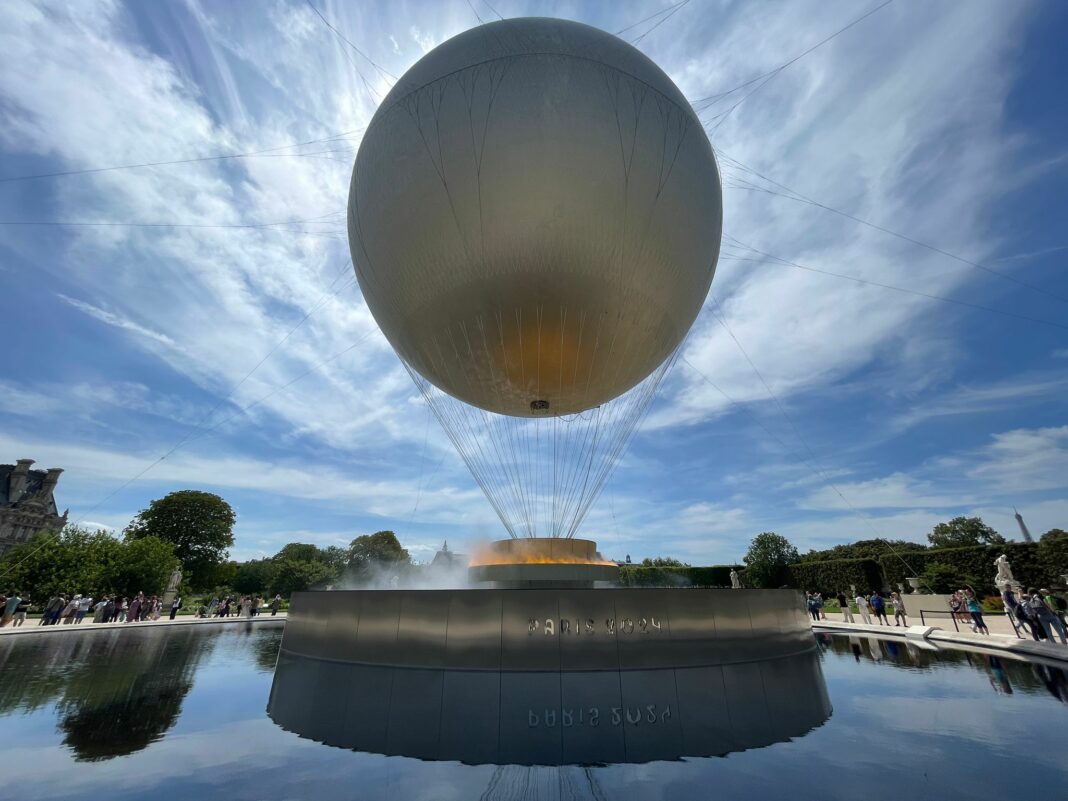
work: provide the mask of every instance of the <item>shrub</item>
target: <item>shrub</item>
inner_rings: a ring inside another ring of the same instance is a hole
[[[839,559],[820,562],[803,562],[790,565],[788,570],[790,586],[809,591],[818,591],[825,596],[848,590],[851,584],[856,586],[857,590],[866,593],[874,589],[882,589],[884,582],[879,563],[872,559]]]

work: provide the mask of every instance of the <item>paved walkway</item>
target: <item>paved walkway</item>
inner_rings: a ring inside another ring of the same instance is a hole
[[[27,619],[21,627],[14,627],[10,624],[0,629],[0,636],[37,634],[58,636],[64,632],[76,632],[92,630],[120,630],[183,625],[213,626],[220,625],[232,625],[250,622],[254,624],[285,621],[287,612],[279,612],[275,617],[269,614],[248,618],[240,617],[218,618],[197,618],[192,615],[180,615],[173,621],[166,617],[162,617],[158,620],[133,623],[92,623],[87,621],[80,624],[40,626],[37,618]]]
[[[930,632],[922,636],[927,627],[916,625],[909,628],[858,623],[842,623],[839,614],[827,620],[812,621],[813,630],[820,631],[863,634],[905,638],[911,631],[912,637],[924,639],[931,642],[1008,652],[1023,658],[1038,658],[1068,662],[1068,646],[1059,643],[1037,642],[1031,638],[1021,639],[1012,633],[1011,624],[1004,618],[998,621],[1008,628],[1008,633],[997,631],[993,622],[989,624],[991,635],[974,634],[962,624],[960,633],[954,630],[951,622],[947,622],[949,628],[931,627]]]

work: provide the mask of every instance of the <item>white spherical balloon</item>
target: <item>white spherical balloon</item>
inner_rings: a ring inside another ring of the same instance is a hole
[[[364,134],[351,181],[348,224],[352,258],[366,302],[391,344],[410,367],[449,395],[489,411],[516,416],[563,415],[599,406],[641,382],[679,345],[701,308],[714,274],[722,228],[721,186],[714,155],[699,120],[677,87],[655,64],[628,43],[592,27],[563,20],[533,18],[498,21],[468,31],[440,45],[415,64],[390,91]]]

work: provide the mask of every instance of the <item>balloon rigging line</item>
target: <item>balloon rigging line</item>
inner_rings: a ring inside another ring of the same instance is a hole
[[[315,233],[324,234],[347,233],[343,230],[321,231],[294,231],[278,228],[280,226],[311,223],[336,225],[337,221],[328,218],[346,212],[336,212],[322,217],[250,224],[205,224],[189,223],[84,221],[44,220],[0,220],[0,226],[29,226],[34,227],[49,226],[72,227],[120,227],[198,229],[254,229],[271,230],[283,233]]]
[[[90,515],[118,494],[144,476],[190,441],[214,430],[234,416],[229,418],[205,430],[204,425],[225,402],[286,342],[305,321],[329,299],[348,286],[350,282],[344,283],[335,290],[331,288],[350,267],[350,262],[347,262],[331,283],[330,287],[320,300],[242,378],[194,425],[193,429],[185,434],[172,447],[159,457],[145,466],[141,471],[110,492],[80,516],[74,525],[79,525]],[[8,568],[0,577],[3,578],[41,550],[52,539],[59,536],[62,532],[54,532],[41,538],[40,544],[18,562]],[[265,397],[248,406],[244,411],[261,402]],[[370,335],[376,329],[372,329],[365,337]],[[354,277],[350,283],[355,283]]]
[[[356,52],[367,61],[384,77],[396,82],[398,78],[378,64],[346,37],[332,24],[328,21],[310,0],[306,0],[307,4],[330,30],[334,32],[340,39],[351,47]]]
[[[667,21],[687,4],[690,0],[682,0],[682,2],[677,3],[670,11],[647,30],[636,38],[630,41],[630,44],[635,45],[639,44],[643,39]]]
[[[1068,331],[1068,325],[992,307],[888,284],[805,265],[767,253],[744,243],[724,233],[724,238],[730,240],[752,252],[758,254],[775,263],[810,272],[851,281],[864,285],[882,288],[955,305],[1049,326]]]
[[[732,163],[741,169],[782,189],[787,193],[778,192],[756,185],[737,177],[732,180],[743,182],[730,185],[736,188],[761,192],[771,195],[809,204],[813,206],[838,215],[909,243],[947,257],[961,263],[984,271],[1049,297],[1068,303],[1068,298],[1013,276],[920,240],[812,199],[778,182],[771,179],[720,151],[719,155],[728,162],[729,167]]]
[[[853,512],[860,519],[876,534],[875,538],[883,543],[905,566],[914,575],[919,575],[914,569],[893,547],[887,539],[880,534],[868,517],[848,501],[838,488],[820,468],[798,453],[773,432],[741,402],[731,397],[688,359],[684,356],[680,356],[681,361],[685,362],[702,380],[724,397],[733,408],[742,412],[754,422],[771,438],[776,441],[787,455],[796,462],[804,464],[825,486],[830,487]],[[805,443],[804,439],[799,436],[799,440]],[[725,321],[719,321],[726,327]],[[769,395],[774,396],[769,389]]]
[[[638,26],[655,18],[673,11],[686,4],[690,0],[682,0],[673,5],[660,10],[630,25],[615,32],[614,35],[618,37],[622,34]]]
[[[801,59],[834,39],[862,21],[889,5],[894,0],[885,0],[881,4],[875,7],[796,56],[780,65],[764,75],[748,81],[735,89],[723,94],[729,94],[744,86],[760,81],[755,87],[745,94],[724,112],[715,115],[707,120],[703,120],[707,125],[712,119],[720,118],[710,133],[714,133],[737,107],[749,97],[758,91],[778,74]]]
[[[100,173],[121,170],[227,160],[260,157],[281,150],[322,143],[337,141],[362,132],[365,128],[360,128],[333,135],[329,137],[288,144],[250,152],[207,156],[161,161],[119,165],[16,176],[0,177],[0,183]],[[300,157],[304,155],[300,153],[277,154],[281,157]]]
[[[505,19],[497,10],[494,6],[489,3],[488,0],[482,0],[483,3],[497,16],[499,20],[504,21]]]
[[[912,575],[918,575],[911,565],[895,551],[888,541],[874,525],[871,520],[849,501],[833,481],[820,466],[816,454],[794,419],[787,411],[778,396],[771,388],[727,322],[717,303],[713,299],[711,309],[713,315],[728,334],[760,382],[782,416],[788,423],[795,436],[807,453],[817,473],[817,477],[823,481],[868,527],[902,562]]]
[[[480,25],[485,24],[485,22],[475,7],[471,0],[466,0],[467,4],[476,17]]]

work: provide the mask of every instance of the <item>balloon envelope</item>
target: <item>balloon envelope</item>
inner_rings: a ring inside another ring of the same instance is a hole
[[[675,350],[692,324],[707,294],[718,257],[722,219],[721,190],[714,154],[698,119],[675,84],[641,52],[616,37],[579,23],[531,17],[490,23],[456,36],[424,56],[393,87],[374,116],[361,143],[351,182],[348,225],[352,258],[365,300],[388,340],[411,369],[448,395],[487,411],[514,416],[560,416],[596,407],[638,385]]]

